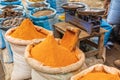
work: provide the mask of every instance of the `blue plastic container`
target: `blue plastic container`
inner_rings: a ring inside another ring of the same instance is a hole
[[[32,10],[36,8],[45,8],[43,7],[31,7],[30,5],[35,3],[28,3],[27,8],[28,10]],[[38,2],[41,4],[45,4],[48,9],[50,6],[50,4],[45,2]]]
[[[3,0],[2,0],[0,4],[3,5],[20,5],[21,4],[21,0],[19,0],[11,2],[7,2]]]
[[[31,20],[32,20],[35,25],[44,27],[45,28],[49,30],[50,30],[54,29],[52,27],[53,23],[54,25],[57,21],[56,14],[56,10],[55,10],[52,8],[38,8],[40,9],[35,9],[30,12],[29,16]],[[42,10],[52,10],[54,12],[52,14],[45,16],[36,17],[32,15],[36,12]]]
[[[1,29],[0,32],[0,49],[2,49],[6,47],[4,39],[2,33]]]

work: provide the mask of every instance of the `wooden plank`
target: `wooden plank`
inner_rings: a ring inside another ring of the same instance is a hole
[[[95,33],[91,35],[89,34],[85,31],[81,29],[81,34],[79,35],[79,39],[82,40],[87,39],[85,38],[90,38],[91,37],[100,35],[106,32],[107,31],[102,28],[100,28],[100,33]],[[76,27],[76,26],[66,22],[60,22],[55,24],[54,23],[55,29],[56,27],[58,31],[59,29],[64,35],[64,31],[65,32],[67,27]]]
[[[98,48],[98,45],[95,43],[87,39],[86,38],[85,42],[90,45],[96,48]]]
[[[91,50],[93,51],[86,52],[85,55],[87,58],[90,57],[97,55],[99,52],[98,50]]]
[[[61,34],[64,32],[62,32],[58,29],[53,26],[53,33],[56,39],[57,38],[61,38]]]

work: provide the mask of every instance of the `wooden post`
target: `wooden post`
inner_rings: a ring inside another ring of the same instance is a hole
[[[102,58],[102,56],[104,48],[104,34],[101,34],[99,37],[98,46],[99,54],[98,52],[97,58]]]

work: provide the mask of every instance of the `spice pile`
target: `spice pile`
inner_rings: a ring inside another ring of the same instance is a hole
[[[86,74],[86,75],[79,79],[77,80],[120,80],[120,79],[119,75],[110,74],[103,72],[93,72]]]
[[[46,0],[30,0],[28,1],[35,2],[42,2]]]
[[[60,45],[58,43],[53,36],[49,35],[45,40],[34,47],[32,48],[31,52],[31,56],[35,59],[43,63],[43,65],[47,66],[56,67],[63,67],[74,63],[78,61],[78,59],[75,52],[78,52],[76,51],[70,52],[72,51],[70,51],[64,47],[63,47]]]
[[[32,15],[36,17],[51,15],[53,12],[52,10],[41,10],[36,12]]]
[[[43,29],[41,29],[38,31],[35,27],[33,23],[30,21],[32,20],[26,19],[24,20],[23,21],[20,26],[17,27],[15,31],[10,34],[12,37],[17,38],[24,40],[28,40],[37,39],[45,38],[48,34],[49,32]]]
[[[2,12],[2,14],[0,14],[0,18],[5,18],[12,17],[21,16],[22,14],[22,12],[11,10],[13,9],[4,9]]]
[[[44,4],[38,3],[37,3],[30,4],[30,7],[34,7],[37,8],[42,7],[46,7],[48,5]]]
[[[65,45],[65,46],[61,44],[61,42],[54,40],[56,39],[52,36],[54,35],[48,35],[46,39],[42,42],[34,46],[31,50],[31,57],[41,62],[42,63],[44,63],[42,64],[46,66],[57,67],[64,67],[72,64],[77,62],[79,60],[77,56],[79,54],[80,54],[77,48],[76,50],[76,46],[73,46],[73,44],[77,42],[75,40],[77,36],[75,35],[77,34],[73,34],[72,37],[73,38],[70,42],[68,41],[69,38],[68,37],[70,37],[71,37],[71,34],[74,32],[70,32],[70,31],[66,33],[69,33],[64,36],[67,38],[62,39],[64,40],[61,41],[66,42],[66,39],[67,39],[67,41],[72,44]],[[66,36],[69,36],[67,37]]]
[[[17,6],[9,5],[6,6],[1,9],[10,9],[17,8]]]
[[[20,25],[24,18],[22,17],[17,17],[13,18],[10,18],[3,20],[2,25],[2,27],[8,28],[6,27],[16,27]]]

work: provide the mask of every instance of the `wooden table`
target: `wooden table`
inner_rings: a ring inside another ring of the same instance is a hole
[[[78,44],[80,45],[80,41],[84,40],[88,43],[96,48],[97,48],[97,50],[93,50],[88,52],[86,52],[86,57],[91,57],[89,56],[97,55],[98,58],[102,58],[104,46],[104,33],[107,31],[102,28],[100,28],[100,32],[98,33],[94,33],[91,35],[89,34],[85,31],[81,29],[81,34],[80,32]],[[75,28],[77,27],[69,23],[64,22],[60,22],[58,23],[57,23],[53,25],[54,29],[54,33],[55,37],[61,37],[59,36],[61,32],[63,35],[64,33],[65,32],[67,27],[71,27]],[[93,37],[94,37],[97,36],[99,38],[98,43],[99,44],[95,44],[95,43],[90,41],[89,39]]]

